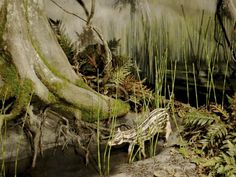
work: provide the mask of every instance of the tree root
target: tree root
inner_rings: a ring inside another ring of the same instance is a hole
[[[32,134],[33,136],[33,147],[34,153],[32,163],[32,167],[34,168],[36,166],[36,162],[38,153],[39,150],[38,150],[41,145],[40,144],[40,137],[41,133],[40,128],[42,124],[40,121],[40,120],[33,112],[33,108],[31,105],[27,111],[28,115],[29,115],[28,119],[27,126]]]
[[[105,96],[98,93],[93,90],[86,84],[82,80],[73,70],[58,42],[50,26],[41,6],[43,1],[33,0],[23,1],[25,0],[8,0],[6,4],[6,10],[3,15],[6,17],[3,28],[0,38],[3,38],[4,48],[9,55],[7,61],[13,65],[16,71],[20,86],[13,97],[16,98],[13,108],[10,114],[0,115],[0,131],[5,121],[13,119],[25,112],[28,114],[26,125],[32,135],[32,145],[34,153],[32,161],[32,167],[35,167],[38,153],[41,149],[42,129],[44,122],[39,116],[34,114],[32,106],[29,106],[33,95],[40,99],[44,104],[52,106],[56,105],[60,105],[65,108],[69,112],[74,113],[77,120],[81,119],[92,122],[96,121],[124,115],[129,111],[129,105],[120,100],[116,100]],[[82,142],[83,137],[81,137],[75,132],[71,131],[70,123],[68,119],[60,116],[61,122],[59,136],[63,136],[67,139],[64,148],[68,143],[77,142],[79,146],[86,151],[86,161],[88,161],[89,152],[88,148],[93,134],[93,129],[89,139],[88,146],[84,146]],[[110,65],[111,56],[107,48],[107,65]]]
[[[129,105],[121,101],[106,97],[94,91],[78,78],[76,79],[75,74],[64,53],[60,58],[57,54],[63,52],[55,38],[54,34],[47,21],[41,14],[41,9],[33,2],[26,5],[26,14],[20,5],[23,4],[23,0],[16,1],[10,0],[9,3],[7,23],[6,38],[5,37],[8,52],[11,53],[12,61],[16,67],[17,71],[19,72],[20,78],[30,80],[34,87],[35,93],[41,100],[47,104],[65,104],[74,109],[81,110],[83,119],[92,122],[96,121],[98,116],[102,119],[107,119],[113,116],[124,116],[129,110]],[[49,46],[45,45],[47,42],[51,42]],[[21,45],[17,45],[19,38]],[[43,36],[41,32],[42,28],[44,31]],[[10,13],[13,11],[14,6],[14,13]],[[18,32],[20,28],[21,33]]]

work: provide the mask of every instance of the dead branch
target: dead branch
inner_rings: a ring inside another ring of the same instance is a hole
[[[53,0],[50,1],[52,2],[62,10],[68,14],[72,15],[87,23],[87,20],[86,20],[78,15],[67,10],[63,8],[63,7]]]
[[[95,11],[95,0],[91,0],[91,8],[90,15],[88,17],[87,21],[87,25],[90,25],[91,21],[92,17],[93,18]]]
[[[84,10],[87,17],[87,19],[90,15],[88,10],[86,6],[82,0],[76,0],[81,6]]]

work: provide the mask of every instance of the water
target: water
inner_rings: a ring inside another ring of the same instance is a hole
[[[36,167],[34,169],[30,168],[29,168],[22,173],[23,174],[18,177],[70,177],[74,176],[79,177],[97,177],[100,175],[99,174],[96,151],[92,152],[91,155],[89,164],[86,167],[85,162],[85,161],[81,154],[79,154],[75,152],[73,147],[69,147],[62,151],[61,149],[53,150],[49,150],[45,151],[43,157],[39,157],[37,161]],[[127,148],[126,146],[122,149],[113,149],[111,156],[111,165],[110,174],[111,174],[115,173],[116,169],[117,166],[122,164],[127,163]]]

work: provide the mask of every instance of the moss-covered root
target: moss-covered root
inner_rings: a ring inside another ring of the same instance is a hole
[[[82,120],[89,122],[94,122],[98,120],[103,120],[108,119],[114,117],[119,117],[123,116],[129,112],[130,108],[129,104],[122,102],[124,101],[112,99],[111,98],[107,98],[107,104],[108,105],[104,106],[108,108],[105,108],[98,104],[96,108],[95,106],[93,109],[81,110]]]
[[[27,79],[24,79],[20,84],[17,90],[19,91],[15,93],[16,100],[15,100],[13,108],[9,114],[4,114],[0,115],[0,130],[1,130],[3,125],[5,121],[7,122],[16,118],[23,112],[25,112],[31,100],[31,98],[33,91],[33,86],[31,81]]]
[[[6,29],[4,33],[7,50],[11,55],[11,61],[15,67],[20,80],[27,78],[33,83],[29,88],[23,92],[19,93],[13,110],[7,119],[11,119],[19,114],[26,106],[26,102],[30,101],[30,94],[33,89],[32,85],[34,86],[35,93],[45,104],[59,104],[66,105],[76,110],[72,112],[81,111],[83,119],[90,121],[102,120],[114,116],[121,116],[127,113],[129,109],[128,105],[119,100],[115,100],[101,95],[90,89],[76,76],[65,55],[57,42],[45,16],[38,7],[40,1],[29,1],[17,0],[18,1],[8,0]],[[25,90],[25,86],[21,88]]]
[[[120,117],[128,113],[130,109],[130,108],[129,104],[122,102],[124,101],[112,99],[108,97],[105,97],[107,98],[103,98],[108,101],[107,102],[108,108],[106,109],[102,109],[101,105],[98,105],[94,107],[91,109],[81,109],[70,104],[63,102],[51,105],[53,107],[60,112],[70,114],[76,118],[78,120],[82,120],[88,122],[94,122],[98,120],[103,120],[114,117]]]

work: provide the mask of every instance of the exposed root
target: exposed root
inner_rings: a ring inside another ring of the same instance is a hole
[[[66,117],[60,116],[60,118],[66,123],[61,123],[59,130],[58,138],[62,137],[60,136],[63,135],[65,139],[65,143],[64,143],[62,148],[64,151],[65,146],[67,146],[72,139],[73,139],[75,135],[73,135],[70,131],[70,125],[68,119],[64,118]]]
[[[89,163],[90,150],[89,152],[90,143],[92,142],[93,137],[95,134],[92,135],[92,137],[91,135],[88,143],[86,148],[83,144],[82,146],[81,139],[81,137],[79,136],[78,135],[77,142],[80,148],[84,150],[85,152],[85,161],[86,167]]]
[[[65,142],[62,147],[63,151],[68,144],[75,145],[79,145],[77,146],[85,152],[85,162],[87,166],[89,162],[89,157],[90,153],[89,148],[90,144],[92,141],[94,133],[92,132],[89,136],[89,140],[86,144],[88,145],[84,145],[84,143],[82,143],[85,139],[86,138],[81,138],[81,135],[72,131],[71,130],[71,126],[68,119],[62,116],[59,117],[63,120],[62,121],[60,125],[58,136],[58,140],[62,135],[65,139]],[[85,127],[89,130],[92,131],[89,127]]]
[[[28,110],[27,111],[27,112],[29,116],[28,122],[26,123],[28,123],[28,127],[33,136],[33,147],[34,153],[32,163],[32,164],[33,169],[36,165],[37,155],[39,150],[38,150],[40,146],[40,142],[41,130],[40,132],[41,123],[39,119],[33,112],[33,108],[31,105]]]

